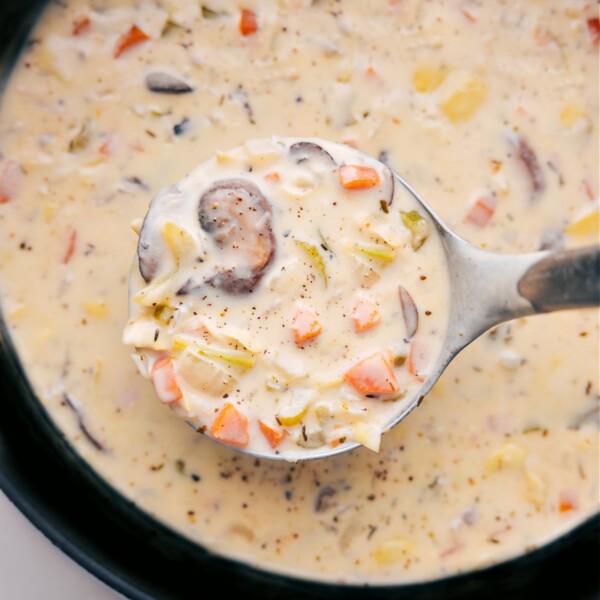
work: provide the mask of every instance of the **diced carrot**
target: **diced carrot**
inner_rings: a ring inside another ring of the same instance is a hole
[[[73,36],[77,36],[83,33],[89,29],[91,25],[91,20],[86,16],[78,19],[73,22],[72,33]]]
[[[585,179],[583,183],[584,190],[588,199],[595,202],[596,196],[589,181],[590,180]]]
[[[133,25],[127,33],[126,33],[120,38],[114,51],[114,58],[119,58],[123,52],[133,47],[150,39],[148,35],[136,25]]]
[[[479,227],[484,227],[490,220],[493,216],[495,212],[497,204],[497,198],[489,194],[477,198],[475,202],[474,202],[466,216],[466,221]]]
[[[301,345],[306,342],[311,340],[318,336],[322,331],[322,327],[316,315],[310,309],[304,308],[300,308],[293,319],[292,326],[295,341],[297,345]]]
[[[62,259],[62,263],[66,264],[70,261],[74,254],[76,249],[77,241],[77,230],[72,229],[69,234],[67,246],[63,255]]]
[[[461,7],[460,9],[462,14],[470,21],[472,22],[476,22],[477,20],[476,16],[466,8],[465,7]]]
[[[367,80],[373,83],[381,83],[383,80],[381,75],[374,66],[368,66],[365,70],[365,76]]]
[[[256,14],[253,10],[244,8],[241,12],[240,20],[239,25],[239,29],[242,35],[247,36],[253,34],[258,30],[258,26]]]
[[[338,171],[339,180],[342,186],[347,189],[367,189],[379,185],[381,180],[377,171],[373,168],[360,165],[342,165]]]
[[[136,152],[141,153],[145,152],[145,148],[140,140],[135,140],[129,144],[129,147]]]
[[[563,513],[569,512],[575,510],[578,506],[577,498],[574,492],[570,491],[564,491],[560,493],[559,497],[558,512]]]
[[[109,133],[98,147],[98,152],[105,156],[109,156],[112,152],[114,144],[113,135],[112,137]]]
[[[249,441],[248,421],[247,417],[237,410],[231,403],[227,403],[218,414],[211,428],[210,432],[213,437],[228,444],[241,447],[247,445]]]
[[[383,353],[379,352],[369,357],[362,360],[345,373],[344,379],[353,386],[356,390],[365,395],[372,394],[384,394],[398,392],[399,388],[393,369]]]
[[[8,203],[16,197],[23,177],[23,171],[20,166],[15,160],[8,159],[0,176],[0,205]]]
[[[426,366],[427,356],[423,347],[417,342],[413,340],[410,344],[407,359],[407,368],[410,374],[422,381],[425,379],[423,372],[424,367]]]
[[[341,142],[345,145],[353,148],[358,149],[358,142],[354,139],[345,139]]]
[[[587,20],[587,26],[590,37],[593,43],[600,45],[600,20],[597,16],[596,18],[591,18]]]
[[[279,172],[277,171],[273,171],[268,173],[263,178],[270,181],[279,182],[281,178]]]
[[[156,360],[152,368],[150,378],[154,386],[156,392],[162,403],[171,404],[179,401],[183,396],[176,379],[172,358],[169,356],[163,356]]]
[[[271,427],[262,421],[260,419],[258,423],[261,431],[269,443],[272,448],[276,448],[281,442],[284,438],[287,432],[278,430]]]
[[[362,332],[380,323],[381,319],[381,315],[373,302],[366,298],[360,298],[353,309],[352,318],[356,332]]]

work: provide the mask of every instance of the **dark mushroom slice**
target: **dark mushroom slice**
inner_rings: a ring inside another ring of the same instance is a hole
[[[156,93],[171,94],[183,94],[193,92],[194,88],[182,78],[176,76],[165,72],[149,72],[145,78],[145,84],[148,90]]]
[[[337,166],[337,162],[335,160],[329,153],[316,143],[304,141],[294,143],[290,146],[289,151],[290,155],[293,156],[298,164],[317,158],[325,161],[333,166]]]
[[[417,331],[419,319],[418,310],[414,301],[411,295],[403,286],[399,285],[398,287],[399,291],[399,296],[404,319],[406,327],[406,334],[408,339],[412,338]]]
[[[546,188],[544,173],[540,164],[536,153],[526,138],[522,135],[517,135],[513,141],[513,145],[517,152],[517,157],[524,166],[529,177],[531,184],[532,192],[531,201],[535,201]]]
[[[164,246],[160,229],[157,225],[157,221],[160,215],[171,211],[176,212],[180,209],[182,198],[181,192],[174,186],[168,186],[160,191],[152,200],[143,222],[139,237],[137,250],[140,273],[147,284],[151,281],[159,270],[163,259]]]
[[[388,198],[380,200],[380,205],[383,212],[387,214],[389,207],[391,207],[394,199],[395,193],[395,176],[392,170],[388,166],[384,170],[384,174],[387,179],[389,179],[389,187]]]
[[[206,282],[231,294],[251,293],[259,282],[266,268],[273,258],[275,250],[275,238],[272,230],[271,205],[256,185],[250,181],[242,179],[230,179],[216,183],[200,197],[198,216],[202,229],[209,234],[220,251],[221,270]]]

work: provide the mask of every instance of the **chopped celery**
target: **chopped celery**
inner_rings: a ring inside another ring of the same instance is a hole
[[[384,262],[390,262],[394,260],[395,256],[395,250],[392,248],[378,244],[355,243],[354,248],[355,250],[371,258],[377,259]]]
[[[311,260],[314,266],[317,270],[325,283],[325,287],[327,287],[328,281],[325,264],[323,259],[317,247],[317,246],[301,240],[295,240],[296,244],[304,251]]]
[[[218,360],[230,365],[246,368],[250,368],[254,366],[255,360],[254,356],[247,352],[225,348],[213,347],[188,338],[176,337],[173,342],[173,349],[178,351],[188,348],[199,355],[214,360]]]
[[[403,224],[408,228],[411,233],[411,244],[414,251],[416,251],[423,245],[429,234],[429,224],[425,218],[416,210],[405,212],[401,210],[401,216]]]

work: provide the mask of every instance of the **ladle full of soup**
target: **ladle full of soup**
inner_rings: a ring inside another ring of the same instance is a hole
[[[452,234],[415,190],[385,164],[346,145],[315,138],[274,137],[251,140],[229,151],[217,153],[177,183],[163,189],[154,198],[142,223],[135,224],[140,238],[130,280],[130,315],[123,340],[135,348],[134,358],[142,374],[152,380],[157,396],[200,432],[250,454],[293,461],[326,457],[363,445],[378,452],[381,435],[406,417],[422,400],[458,352],[490,327],[519,316],[599,304],[599,249],[594,247],[551,253],[547,251],[508,256],[484,252]]]

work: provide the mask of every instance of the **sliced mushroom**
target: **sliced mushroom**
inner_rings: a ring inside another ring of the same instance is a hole
[[[151,202],[140,231],[137,250],[138,254],[140,272],[144,280],[148,283],[154,278],[160,267],[162,260],[163,246],[159,240],[160,230],[156,225],[156,220],[162,214],[171,210],[177,210],[181,202],[182,196],[180,191],[174,186],[169,186],[158,193]]]
[[[399,296],[405,322],[407,339],[412,338],[418,327],[418,310],[412,297],[409,293],[403,286],[399,285]]]
[[[322,159],[333,166],[337,166],[337,163],[331,155],[319,145],[312,142],[303,141],[297,142],[291,145],[289,151],[290,155],[296,158],[296,162],[299,164],[315,158]]]
[[[250,293],[258,283],[275,252],[275,239],[272,229],[270,204],[257,186],[250,181],[242,179],[231,179],[215,183],[200,199],[198,216],[202,229],[211,235],[220,252],[221,270],[206,282],[231,294]]]
[[[511,141],[517,152],[517,158],[522,162],[529,177],[531,184],[532,192],[531,201],[536,200],[539,195],[544,191],[546,187],[544,173],[541,167],[536,153],[526,138],[522,135],[514,135]]]
[[[145,84],[148,90],[156,93],[173,94],[181,94],[193,92],[194,88],[186,81],[182,78],[166,72],[159,71],[148,73],[145,78]]]
[[[395,176],[391,169],[388,166],[384,171],[384,175],[386,179],[389,179],[389,190],[388,199],[380,201],[381,208],[386,215],[390,206],[391,207],[394,199],[395,193]]]

